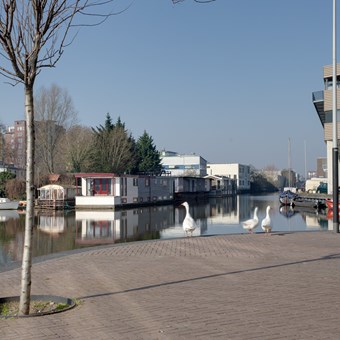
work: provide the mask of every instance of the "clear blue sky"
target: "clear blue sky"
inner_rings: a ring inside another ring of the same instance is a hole
[[[312,103],[312,92],[323,89],[323,66],[332,63],[332,0],[221,0],[208,4],[198,4],[190,0],[174,5],[171,0],[136,0],[126,12],[112,18],[99,27],[82,28],[72,46],[68,47],[55,69],[44,69],[38,78],[36,90],[42,85],[49,87],[53,83],[68,90],[79,116],[79,123],[86,126],[97,126],[104,123],[107,111],[115,121],[119,115],[136,140],[145,130],[153,137],[156,148],[186,153],[196,153],[213,163],[228,163],[235,162],[253,165],[260,169],[272,164],[280,169],[288,167],[288,139],[291,139],[291,167],[303,175],[305,170],[305,144],[307,160],[307,170],[316,169],[316,158],[326,156],[322,127]],[[5,79],[0,77],[0,121],[8,126],[15,120],[24,119],[24,99],[22,86],[12,87],[5,84]],[[120,0],[116,2],[117,9],[123,8],[130,1]]]

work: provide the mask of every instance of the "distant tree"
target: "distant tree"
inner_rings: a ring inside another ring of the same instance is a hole
[[[137,167],[139,172],[161,173],[160,172],[162,168],[161,162],[160,155],[155,146],[152,138],[145,130],[143,134],[139,139],[136,144],[137,158]]]
[[[121,122],[120,117],[118,118],[116,124],[111,125],[107,123],[110,121],[108,114],[106,118],[105,126],[100,125],[94,129],[92,129],[94,134],[93,145],[91,152],[92,164],[92,169],[95,171],[119,173],[125,173],[130,172],[135,166],[135,160],[136,158],[134,153],[135,147],[135,142],[132,136],[125,128],[125,124]]]
[[[26,198],[25,181],[14,178],[15,179],[10,179],[6,182],[5,187],[5,188],[7,195],[5,195],[11,199],[20,199],[24,200]]]
[[[54,83],[48,88],[42,87],[35,98],[36,138],[36,163],[39,164],[39,173],[52,173],[65,171],[63,166],[64,162],[64,153],[61,146],[67,130],[76,124],[77,120],[77,113],[74,108],[72,99],[66,90],[61,88]]]
[[[90,170],[91,160],[91,149],[93,142],[93,138],[94,136],[92,130],[89,128],[77,125],[69,129],[66,133],[62,149],[64,150],[66,169],[69,172],[84,172]]]
[[[250,166],[250,178],[251,186],[250,190],[252,193],[269,192],[274,192],[278,190],[275,185],[268,181],[268,179],[264,176],[262,172],[258,171],[254,166]]]
[[[265,167],[263,169],[262,173],[265,178],[276,187],[279,188],[279,171],[276,167],[276,166],[272,164],[273,165],[268,165]]]
[[[105,130],[109,131],[113,129],[114,128],[114,124],[112,123],[112,119],[109,113],[107,113],[105,123]],[[98,128],[97,129],[98,131]]]
[[[0,197],[7,197],[6,184],[9,180],[13,179],[17,176],[16,175],[10,172],[6,171],[0,173]]]

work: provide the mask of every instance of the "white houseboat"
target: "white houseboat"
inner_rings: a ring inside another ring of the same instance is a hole
[[[80,189],[75,198],[76,208],[94,209],[103,208],[120,208],[130,206],[137,206],[149,204],[164,204],[174,201],[174,180],[172,177],[160,176],[117,175],[113,173],[75,173],[77,184],[80,184]]]

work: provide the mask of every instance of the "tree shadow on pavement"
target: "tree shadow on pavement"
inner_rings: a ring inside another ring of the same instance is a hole
[[[127,293],[145,290],[157,288],[164,286],[168,286],[197,281],[226,276],[265,270],[272,269],[289,266],[292,266],[304,263],[305,264],[321,261],[330,260],[340,260],[340,253],[336,254],[332,254],[318,258],[302,260],[286,263],[271,265],[241,270],[227,272],[196,277],[192,278],[173,281],[156,284],[148,285],[140,287],[132,288],[115,292],[100,293],[92,295],[84,296],[76,298],[79,299],[84,300],[86,299],[98,297],[109,296]]]

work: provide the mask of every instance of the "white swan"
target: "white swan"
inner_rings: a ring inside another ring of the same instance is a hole
[[[243,222],[242,221],[243,227],[243,228],[248,230],[249,233],[252,233],[255,228],[257,227],[259,222],[257,214],[258,208],[259,207],[255,207],[254,211],[254,215],[252,219],[249,219]]]
[[[272,224],[269,212],[271,208],[270,206],[267,206],[266,211],[266,217],[263,219],[261,223],[261,227],[266,234],[267,234],[271,233],[272,229]]]
[[[191,237],[193,232],[197,227],[196,223],[194,220],[191,216],[189,210],[189,204],[186,202],[185,202],[180,205],[183,205],[186,209],[186,215],[183,221],[183,229],[188,237],[189,233]]]

